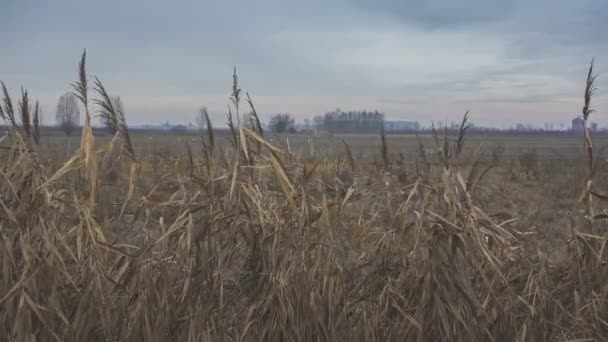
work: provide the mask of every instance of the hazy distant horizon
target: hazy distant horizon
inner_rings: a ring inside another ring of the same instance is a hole
[[[378,110],[387,114],[387,118],[420,121],[457,121],[468,108],[474,122],[484,126],[509,127],[521,122],[541,126],[546,122],[569,125],[571,119],[580,112],[586,72],[591,58],[596,57],[599,91],[594,103],[594,121],[604,126],[603,114],[608,104],[608,80],[601,75],[608,67],[608,41],[606,37],[608,4],[606,0],[459,1],[337,0],[330,3],[315,0],[307,2],[268,0],[253,2],[182,1],[171,3],[155,0],[88,2],[73,0],[59,0],[45,4],[32,0],[7,0],[0,15],[0,37],[6,52],[0,55],[0,77],[15,97],[23,84],[41,104],[48,121],[52,120],[57,99],[76,78],[77,62],[84,47],[88,50],[89,73],[100,77],[110,92],[123,98],[129,124],[137,125],[170,121],[184,123],[193,121],[200,106],[208,107],[215,125],[222,126],[231,88],[233,66],[237,66],[242,89],[250,93],[259,111],[265,113],[288,112],[300,120],[338,108],[346,110]]]
[[[477,126],[488,128],[507,129],[513,128],[518,124],[522,124],[526,126],[530,125],[534,128],[542,129],[546,123],[553,125],[553,130],[561,130],[563,125],[563,130],[568,130],[571,126],[571,120],[575,118],[578,113],[574,113],[570,119],[562,121],[549,121],[537,123],[533,123],[524,121],[516,122],[507,122],[498,124],[484,123],[473,120],[475,118],[471,113],[471,122]],[[187,125],[191,123],[196,126],[196,121],[193,115],[192,119],[186,119],[183,121],[167,119],[156,122],[130,122],[133,127],[153,126],[160,126],[167,122],[173,125]],[[414,116],[408,116],[404,115],[399,117],[386,117],[385,121],[416,121],[423,127],[429,127],[432,123],[438,126],[445,123],[447,120],[439,120],[429,121],[431,120],[418,119]],[[228,128],[226,114],[224,113],[209,113],[212,118],[212,123],[215,128]],[[594,120],[593,117],[590,121],[598,124],[599,128],[608,128],[608,121],[600,120]],[[313,116],[301,116],[296,118],[296,124],[303,124],[306,118],[313,120]],[[459,124],[462,117],[456,117],[447,121],[448,125],[455,123]],[[261,116],[263,124],[267,124],[271,114]],[[96,122],[95,127],[103,127],[102,123]],[[603,119],[597,117],[594,119]]]
[[[478,127],[503,130],[515,129],[518,124],[522,124],[528,128],[544,130],[546,124],[551,124],[549,131],[555,131],[570,130],[571,126],[571,119],[575,118],[574,114],[570,120],[558,122],[556,121],[549,121],[541,123],[532,123],[523,121],[507,123],[495,125],[474,121],[470,122]],[[182,125],[187,126],[191,124],[197,127],[196,119],[175,120],[170,119],[155,122],[151,121],[137,122],[133,120],[129,120],[129,127],[140,129],[147,126],[157,128],[159,128],[167,122],[173,126]],[[437,127],[442,127],[446,122],[445,120],[434,120],[436,121],[409,119],[413,117],[387,117],[384,121],[416,121],[422,129],[430,128],[432,123]],[[228,129],[225,113],[211,113],[213,127],[219,129]],[[50,118],[44,118],[42,127],[55,127],[54,116]],[[597,123],[599,129],[608,129],[608,122],[591,119],[589,123]],[[96,128],[103,128],[106,126],[100,121],[96,117],[92,125]],[[296,118],[296,125],[304,124],[304,119],[309,118],[312,122],[313,116],[308,117],[300,117]],[[448,127],[452,124],[459,124],[461,118],[456,118],[453,120],[447,121]],[[265,127],[268,123],[268,119],[271,115],[263,115],[261,118]],[[80,120],[80,125],[84,124],[82,114]],[[0,128],[4,123],[0,122]]]

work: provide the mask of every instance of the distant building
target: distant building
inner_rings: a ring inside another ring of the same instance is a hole
[[[172,128],[172,126],[168,121],[166,122],[161,125],[161,129],[166,130],[171,130]]]
[[[158,126],[147,124],[143,125],[142,125],[135,127],[137,128],[150,130],[154,129],[158,129]]]
[[[579,116],[572,120],[571,125],[571,130],[576,133],[580,133],[584,131],[584,120],[583,118]]]
[[[582,133],[584,130],[585,125],[584,123],[584,119],[580,116],[572,120],[572,124],[571,129],[572,131]],[[599,131],[599,127],[598,123],[594,122],[593,122],[588,125],[590,131]]]
[[[187,126],[183,125],[179,124],[181,125],[176,125],[171,127],[171,131],[176,132],[186,132],[188,130]]]
[[[598,131],[598,124],[594,122],[592,123],[591,124],[591,130],[595,132],[596,131]]]
[[[190,122],[190,123],[186,125],[184,124],[173,124],[167,121],[159,126],[156,127],[162,130],[166,131],[179,132],[183,132],[192,131],[197,129],[195,125]]]
[[[384,124],[384,129],[389,132],[402,131],[411,131],[418,130],[419,128],[419,123],[414,121],[385,121]]]

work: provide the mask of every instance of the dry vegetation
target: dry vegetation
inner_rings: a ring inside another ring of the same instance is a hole
[[[499,170],[500,149],[465,159],[467,115],[456,138],[436,131],[432,148],[420,140],[416,160],[396,157],[384,133],[378,140],[378,157],[358,158],[345,141],[343,154],[319,157],[311,144],[309,155],[301,156],[269,143],[261,129],[250,96],[246,98],[251,112],[243,116],[240,90],[235,73],[230,115],[230,145],[221,148],[205,109],[200,112],[205,126],[200,146],[188,146],[184,153],[137,155],[131,143],[124,114],[97,78],[91,92],[83,55],[75,90],[86,116],[79,150],[63,162],[44,154],[39,146],[36,121],[31,125],[29,101],[25,90],[17,111],[5,89],[2,110],[10,129],[0,154],[0,341],[401,341],[599,341],[608,339],[607,216],[598,201],[608,199],[596,179],[607,174],[602,161],[593,153],[592,138],[585,134],[586,160],[566,176],[540,162],[532,150],[510,167]],[[526,193],[522,184],[560,177],[572,184],[553,187],[555,199],[574,197],[570,208],[527,215],[524,208],[536,206],[542,193]],[[105,120],[115,123],[115,136],[109,143],[97,144],[91,130],[92,111],[99,107]],[[552,224],[562,224],[563,237],[548,244],[533,215],[553,217]],[[588,118],[595,75],[590,68],[583,114]],[[517,202],[522,218],[508,208]]]

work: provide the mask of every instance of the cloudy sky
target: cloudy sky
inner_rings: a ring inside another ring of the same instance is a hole
[[[592,57],[596,58],[600,89],[595,102],[598,122],[608,125],[602,114],[608,112],[608,79],[601,75],[608,67],[608,1],[603,0],[307,0],[208,1],[204,0],[114,0],[96,1],[74,0],[3,0],[0,15],[0,77],[16,96],[21,84],[42,102],[48,120],[52,120],[56,100],[76,77],[77,62],[83,47],[88,50],[88,73],[100,77],[110,92],[123,97],[129,121],[135,124],[160,122],[164,120],[188,122],[200,106],[206,106],[218,121],[222,121],[230,92],[232,68],[237,66],[242,88],[250,93],[259,111],[264,113],[289,112],[300,118],[319,114],[337,107],[344,109],[377,109],[386,113],[388,118],[416,119],[426,124],[432,120],[457,120],[467,108],[477,124],[508,126],[517,122],[566,122],[580,110],[586,70]]]

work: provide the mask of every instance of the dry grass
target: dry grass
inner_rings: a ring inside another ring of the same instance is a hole
[[[11,147],[0,151],[0,308],[0,341],[209,341],[213,340],[250,341],[529,341],[606,340],[608,335],[608,282],[605,219],[599,213],[594,220],[586,219],[591,201],[582,215],[574,206],[568,213],[567,238],[550,248],[564,249],[565,259],[550,259],[542,237],[514,218],[495,213],[501,203],[491,190],[497,185],[482,180],[499,161],[500,150],[495,152],[487,165],[480,157],[469,163],[459,161],[466,137],[467,114],[456,139],[437,133],[434,157],[420,140],[418,168],[391,158],[388,139],[382,134],[379,162],[356,161],[346,142],[346,164],[340,156],[318,157],[287,153],[264,138],[251,98],[247,97],[257,131],[244,127],[239,112],[240,91],[235,71],[229,150],[219,149],[208,114],[202,110],[205,126],[200,149],[187,148],[187,153],[134,157],[127,131],[98,147],[90,129],[88,82],[83,54],[75,90],[87,113],[80,149],[64,162],[45,157],[16,125],[11,127]],[[14,113],[6,90],[2,114],[12,123]]]

